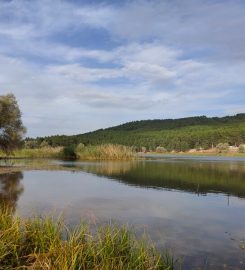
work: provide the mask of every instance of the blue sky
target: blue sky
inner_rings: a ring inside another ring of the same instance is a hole
[[[163,118],[174,118],[197,115],[220,116],[245,112],[245,0],[154,0],[110,1],[20,0],[6,1],[0,0],[0,94],[11,92],[15,94],[21,107],[24,123],[28,130],[28,136],[38,136],[56,134],[77,134],[133,120]]]

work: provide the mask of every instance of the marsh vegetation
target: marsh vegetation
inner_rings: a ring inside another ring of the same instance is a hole
[[[94,224],[102,229],[109,221],[119,226],[110,228],[120,229],[124,228],[124,224],[128,224],[141,243],[140,236],[145,232],[149,235],[158,251],[154,254],[161,253],[164,259],[165,250],[172,250],[174,257],[180,259],[182,270],[197,269],[201,267],[205,269],[222,269],[223,265],[239,269],[244,269],[244,226],[245,220],[244,211],[245,183],[244,158],[229,158],[215,157],[211,158],[171,157],[161,157],[156,156],[142,160],[130,160],[68,161],[41,159],[26,159],[10,160],[11,165],[6,167],[0,175],[0,206],[8,206],[15,210],[15,216],[20,216],[19,223],[24,224],[32,216],[44,217],[51,213],[55,219],[62,212],[62,219],[71,232],[80,224],[81,220],[85,221],[89,230],[95,232]],[[43,254],[36,253],[36,258],[41,258],[49,252]]]
[[[121,145],[117,145],[107,144],[92,146],[91,145],[85,146],[82,144],[78,144],[77,146],[73,146],[73,145],[65,147],[52,147],[48,146],[35,148],[21,148],[12,152],[11,154],[7,154],[0,150],[0,157],[5,158],[55,158],[77,160],[130,160],[136,158],[136,153],[132,147],[125,146]]]
[[[38,217],[24,220],[17,217],[13,217],[13,213],[9,209],[0,211],[0,269],[8,270],[19,269],[54,269],[59,270],[82,269],[86,270],[93,269],[107,270],[112,269],[118,270],[131,269],[147,270],[152,269],[170,270],[174,269],[174,260],[169,254],[162,255],[151,245],[145,239],[137,240],[134,234],[126,227],[119,227],[115,225],[110,225],[96,228],[96,231],[92,231],[89,225],[81,224],[75,228],[71,229],[61,221],[54,220],[49,217],[42,218]]]

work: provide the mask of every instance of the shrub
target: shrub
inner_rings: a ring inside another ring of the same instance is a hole
[[[244,145],[240,145],[238,151],[240,153],[245,153],[245,146]]]
[[[24,144],[24,147],[27,149],[34,149],[39,147],[38,142],[35,140],[26,140]]]
[[[184,151],[184,152],[190,149],[189,145],[188,144],[188,143],[183,141],[183,142],[180,143],[180,148],[179,146],[180,150],[179,148],[180,151]]]
[[[40,149],[41,148],[49,147],[49,145],[47,141],[43,140],[40,145]]]
[[[75,146],[71,145],[71,146],[64,147],[63,152],[63,157],[66,159],[76,159],[77,155],[76,156]]]
[[[216,146],[216,148],[220,154],[222,152],[227,152],[229,149],[229,144],[227,143],[220,143]]]
[[[167,151],[164,147],[160,146],[156,147],[156,152],[161,153],[163,153]]]
[[[83,151],[85,146],[83,143],[79,143],[76,148],[76,152],[78,152],[78,153]]]

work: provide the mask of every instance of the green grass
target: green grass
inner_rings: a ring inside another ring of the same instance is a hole
[[[136,158],[136,154],[131,147],[121,145],[105,144],[104,145],[90,146],[86,146],[82,148],[81,147],[77,147],[72,146],[63,148],[64,147],[47,147],[31,149],[27,149],[23,148],[15,151],[10,155],[7,155],[0,151],[0,158],[62,158],[88,160],[130,160]]]
[[[135,159],[137,154],[133,151],[132,147],[129,147],[121,145],[107,144],[103,144],[105,145],[92,146],[88,146],[81,148],[79,148],[76,152],[78,159],[85,160],[126,160]]]
[[[83,224],[71,231],[63,222],[55,221],[51,218],[37,218],[22,220],[18,217],[14,217],[10,211],[0,211],[0,269],[44,269],[67,270],[90,269],[107,270],[111,269],[120,270],[132,270],[130,269],[147,270],[154,269],[169,270],[174,269],[174,259],[168,254],[162,255],[152,246],[145,240],[137,240],[133,233],[129,231],[126,227],[120,227],[112,225],[97,228],[95,232],[91,233],[91,228],[87,225]]]
[[[63,154],[63,147],[45,147],[41,148],[29,149],[24,148],[16,150],[11,154],[7,156],[6,154],[1,151],[0,152],[0,157],[3,158],[61,158]]]

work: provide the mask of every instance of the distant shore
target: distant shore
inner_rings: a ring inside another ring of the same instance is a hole
[[[212,148],[205,150],[200,150],[192,149],[185,151],[167,151],[162,147],[156,147],[159,148],[163,148],[165,151],[147,151],[147,150],[139,152],[136,151],[131,147],[121,145],[111,144],[106,144],[91,146],[84,146],[82,143],[77,146],[63,147],[49,147],[35,148],[31,149],[25,148],[19,149],[8,155],[0,151],[0,159],[37,159],[44,158],[61,159],[84,160],[131,160],[139,158],[142,158],[142,155],[147,155],[178,156],[202,156],[241,157],[245,157],[245,153],[228,149],[229,150],[220,150],[217,148]]]
[[[245,157],[245,153],[241,153],[227,152],[228,153],[207,152],[204,151],[204,152],[199,151],[195,152],[167,152],[161,153],[153,151],[151,152],[144,152],[146,153],[141,152],[141,154],[148,155],[157,154],[155,155],[170,156],[205,156],[230,157]]]
[[[9,154],[3,153],[5,152],[0,151],[0,159],[32,159],[47,158],[73,160],[133,160],[137,158],[136,152],[130,147],[122,145],[112,144],[106,144],[91,146],[85,146],[82,144],[75,146],[72,145],[67,147],[49,147],[51,146],[36,148],[24,148],[16,150]]]

